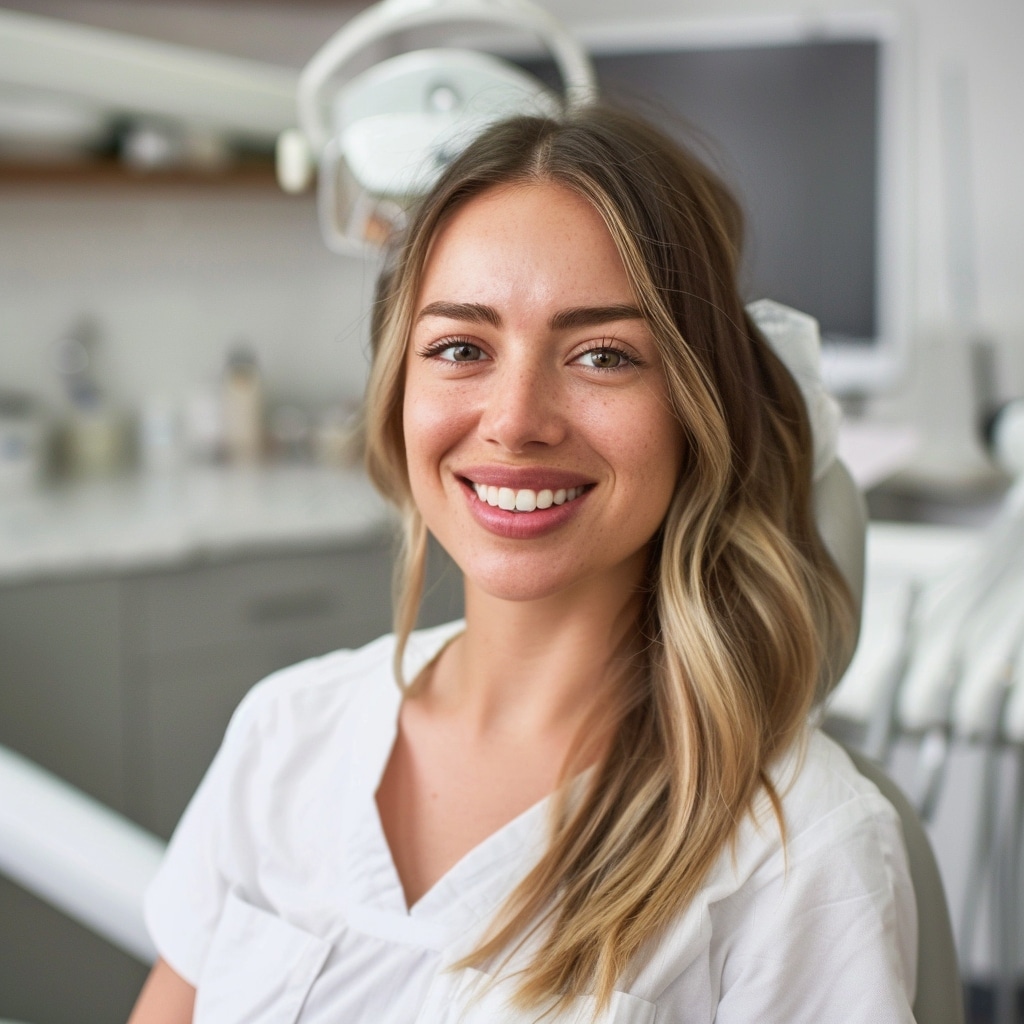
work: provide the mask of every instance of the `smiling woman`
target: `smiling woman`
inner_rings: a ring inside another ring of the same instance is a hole
[[[291,668],[257,687],[236,714],[217,760],[186,813],[147,901],[148,920],[162,958],[138,1003],[136,1022],[200,1021],[415,1022],[599,1022],[912,1021],[917,922],[897,815],[808,717],[848,656],[853,615],[849,593],[820,538],[810,509],[814,474],[829,465],[829,445],[812,436],[802,392],[741,303],[735,283],[741,217],[732,198],[706,167],[641,121],[595,106],[559,118],[516,118],[490,128],[453,162],[413,215],[381,278],[373,324],[373,364],[367,404],[368,470],[405,518],[394,637]],[[429,532],[450,552],[465,577],[466,621],[427,633],[414,632]],[[812,330],[807,318],[771,305],[772,329]]]
[[[425,523],[462,569],[471,607],[491,595],[519,600],[551,599],[542,614],[549,617],[568,600],[577,609],[589,589],[627,596],[639,589],[647,558],[646,548],[664,518],[682,461],[682,433],[670,405],[657,345],[633,300],[631,286],[612,238],[592,204],[556,183],[494,188],[460,207],[437,234],[423,278],[406,360],[403,417],[407,468],[413,500]]]

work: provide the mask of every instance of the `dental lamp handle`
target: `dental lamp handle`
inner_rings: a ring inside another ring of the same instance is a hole
[[[583,50],[567,30],[550,14],[529,0],[385,0],[353,17],[316,53],[300,75],[297,96],[299,122],[315,157],[319,157],[330,137],[322,106],[322,94],[329,80],[355,55],[372,42],[399,31],[457,20],[481,21],[535,32],[551,52],[562,76],[569,105],[576,106],[591,100],[598,92],[592,67]]]

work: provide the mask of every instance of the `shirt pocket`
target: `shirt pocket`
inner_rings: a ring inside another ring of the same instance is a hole
[[[515,981],[505,980],[496,981],[486,973],[470,968],[450,974],[443,972],[437,976],[416,1024],[655,1024],[657,1005],[630,994],[616,991],[604,1011],[595,1017],[595,1000],[588,996],[577,1000],[569,1010],[557,1015],[545,1015],[543,1008],[525,1011],[513,1007],[510,1001],[515,989]]]
[[[270,912],[253,906],[234,893],[229,893],[200,974],[198,982],[193,1024],[291,1024],[297,1019],[310,988],[319,974],[331,947],[328,941],[304,931]]]

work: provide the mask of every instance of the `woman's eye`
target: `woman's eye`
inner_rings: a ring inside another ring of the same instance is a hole
[[[431,353],[445,361],[458,362],[469,362],[478,361],[484,358],[484,354],[478,346],[468,342],[459,342],[440,346]]]
[[[580,355],[577,361],[589,366],[600,369],[616,369],[628,365],[630,361],[626,355],[618,350],[607,348],[596,348]]]

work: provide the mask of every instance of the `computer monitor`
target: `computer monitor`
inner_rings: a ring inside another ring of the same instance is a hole
[[[739,195],[747,215],[746,255],[742,281],[747,298],[771,297],[814,314],[823,328],[823,372],[832,391],[850,396],[878,393],[897,381],[906,356],[910,297],[907,270],[908,223],[906,87],[899,26],[894,15],[876,14],[720,18],[604,27],[578,33],[593,56],[603,96],[660,119],[666,129],[694,138],[682,125],[691,124],[710,141],[710,152],[719,169]],[[546,80],[555,81],[553,64],[520,53],[513,58]]]

